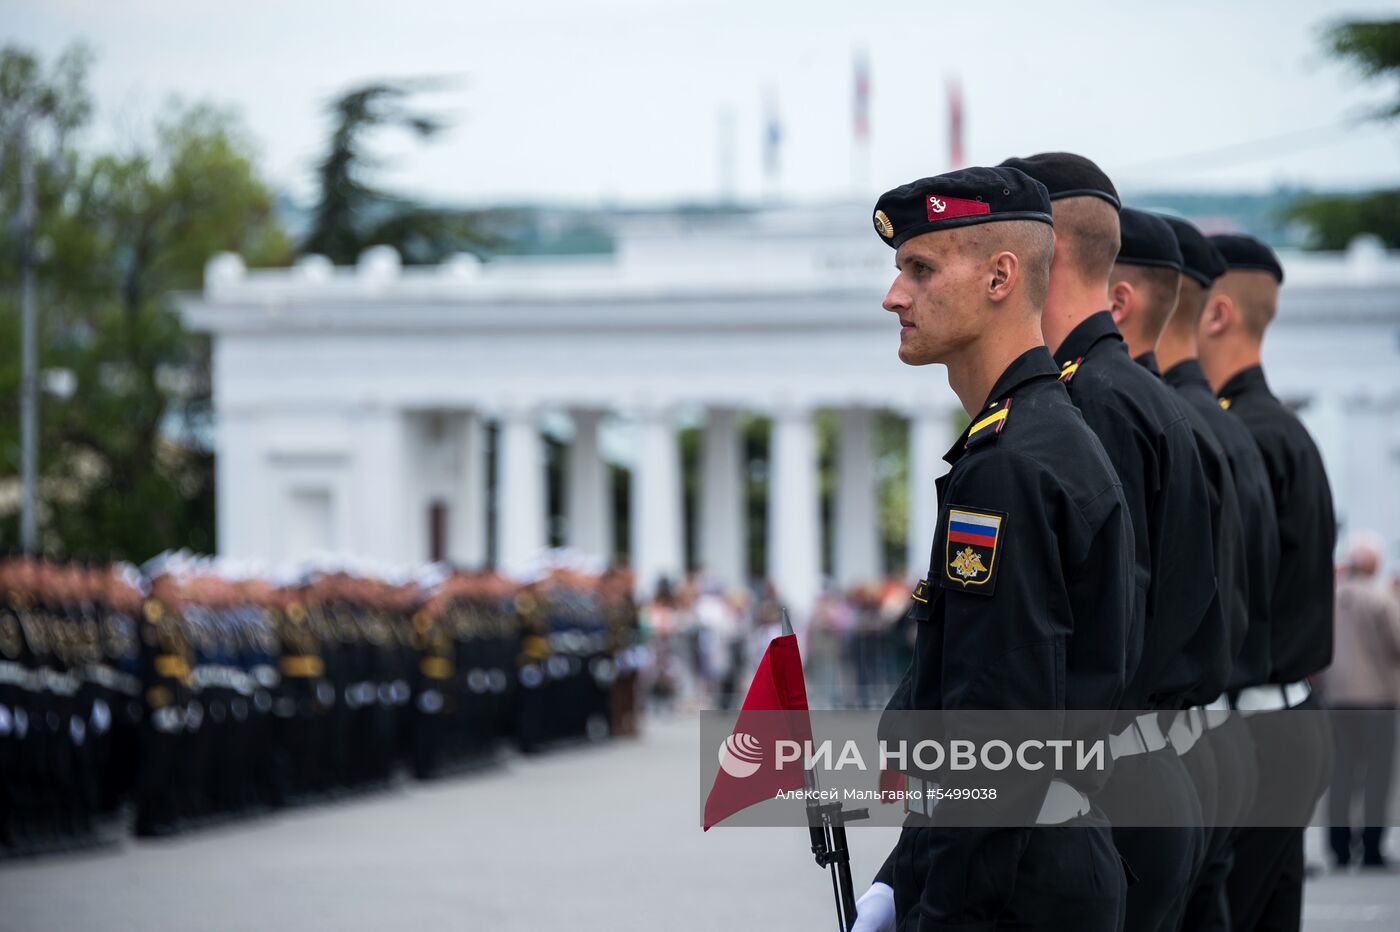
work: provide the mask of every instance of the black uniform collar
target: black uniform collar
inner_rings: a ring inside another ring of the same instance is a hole
[[[1230,397],[1257,392],[1262,392],[1270,397],[1274,397],[1268,385],[1261,367],[1256,365],[1240,371],[1230,378],[1217,394],[1220,398]]]
[[[1059,370],[1046,347],[1042,345],[1028,349],[1011,362],[994,384],[984,404],[944,456],[944,460],[951,465],[965,453],[969,433],[985,413],[1000,405],[1019,388],[1028,383],[1039,379],[1058,378]]]
[[[1140,365],[1156,376],[1161,377],[1162,374],[1154,351],[1149,351],[1135,357],[1135,361]]]
[[[1164,380],[1173,387],[1184,387],[1190,385],[1205,386],[1209,391],[1209,384],[1200,365],[1199,360],[1195,358],[1187,358],[1168,369],[1163,375]]]
[[[1072,363],[1085,356],[1094,345],[1103,340],[1112,338],[1122,342],[1122,337],[1113,320],[1111,312],[1105,310],[1093,314],[1086,318],[1071,331],[1054,354],[1054,361],[1060,366]]]

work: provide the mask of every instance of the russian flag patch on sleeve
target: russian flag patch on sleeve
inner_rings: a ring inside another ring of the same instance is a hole
[[[1002,540],[1007,517],[1004,513],[949,506],[944,532],[945,542],[944,566],[940,581],[945,588],[991,595],[994,591],[999,546]]]

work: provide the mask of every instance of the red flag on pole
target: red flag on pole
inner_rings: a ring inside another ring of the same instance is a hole
[[[956,78],[950,78],[947,83],[949,126],[949,168],[954,170],[964,168],[963,111],[963,104],[960,83]]]
[[[854,66],[854,104],[853,108],[854,124],[854,136],[857,141],[863,143],[868,141],[870,134],[870,79],[868,58],[864,51],[859,51],[856,56]]]
[[[754,676],[732,733],[718,752],[721,766],[705,802],[703,820],[705,830],[735,813],[764,800],[774,798],[778,792],[803,789],[804,784],[804,760],[786,761],[780,767],[776,758],[776,742],[781,739],[798,741],[805,749],[811,740],[811,728],[801,660],[795,634],[786,634],[775,638],[770,642]],[[789,715],[757,714],[774,712],[798,713]]]

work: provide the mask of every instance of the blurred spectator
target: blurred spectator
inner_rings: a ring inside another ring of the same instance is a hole
[[[701,709],[731,710],[739,705],[768,642],[781,633],[784,605],[770,579],[756,579],[751,588],[727,591],[703,574],[695,574],[678,587],[663,579],[642,611],[643,631],[656,656],[645,692],[649,706],[658,711]],[[792,618],[800,636],[810,703],[815,708],[882,708],[910,661],[913,632],[907,617],[911,591],[907,582],[892,575],[881,581],[861,584],[844,591],[829,587],[820,597],[809,619]]]
[[[1400,601],[1380,580],[1381,545],[1378,538],[1365,533],[1354,536],[1336,588],[1335,657],[1323,680],[1327,701],[1339,714],[1334,716],[1335,766],[1329,799],[1330,843],[1338,867],[1349,865],[1353,857],[1352,805],[1360,794],[1363,813],[1361,838],[1363,867],[1387,867],[1382,848],[1387,803],[1392,781],[1397,726],[1396,709],[1400,704]]]
[[[744,619],[735,608],[738,603],[727,599],[720,585],[702,577],[694,579],[693,588],[696,593],[693,610],[698,636],[699,673],[711,707],[724,710],[733,707],[738,672],[744,665],[745,644],[744,639],[745,630]]]
[[[689,625],[670,580],[663,577],[658,583],[652,597],[643,608],[641,621],[646,637],[650,640],[654,654],[654,668],[649,690],[649,699],[658,709],[669,710],[687,693],[690,681],[689,668]]]
[[[839,707],[849,692],[846,675],[847,643],[853,628],[854,613],[844,594],[833,587],[828,587],[820,596],[814,608],[806,640],[806,680],[810,703],[817,706]]]

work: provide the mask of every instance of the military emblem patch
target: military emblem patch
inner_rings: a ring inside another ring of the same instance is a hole
[[[950,507],[944,532],[945,540],[944,569],[940,580],[944,587],[991,595],[994,589],[998,552],[1006,517],[1003,513]]]

